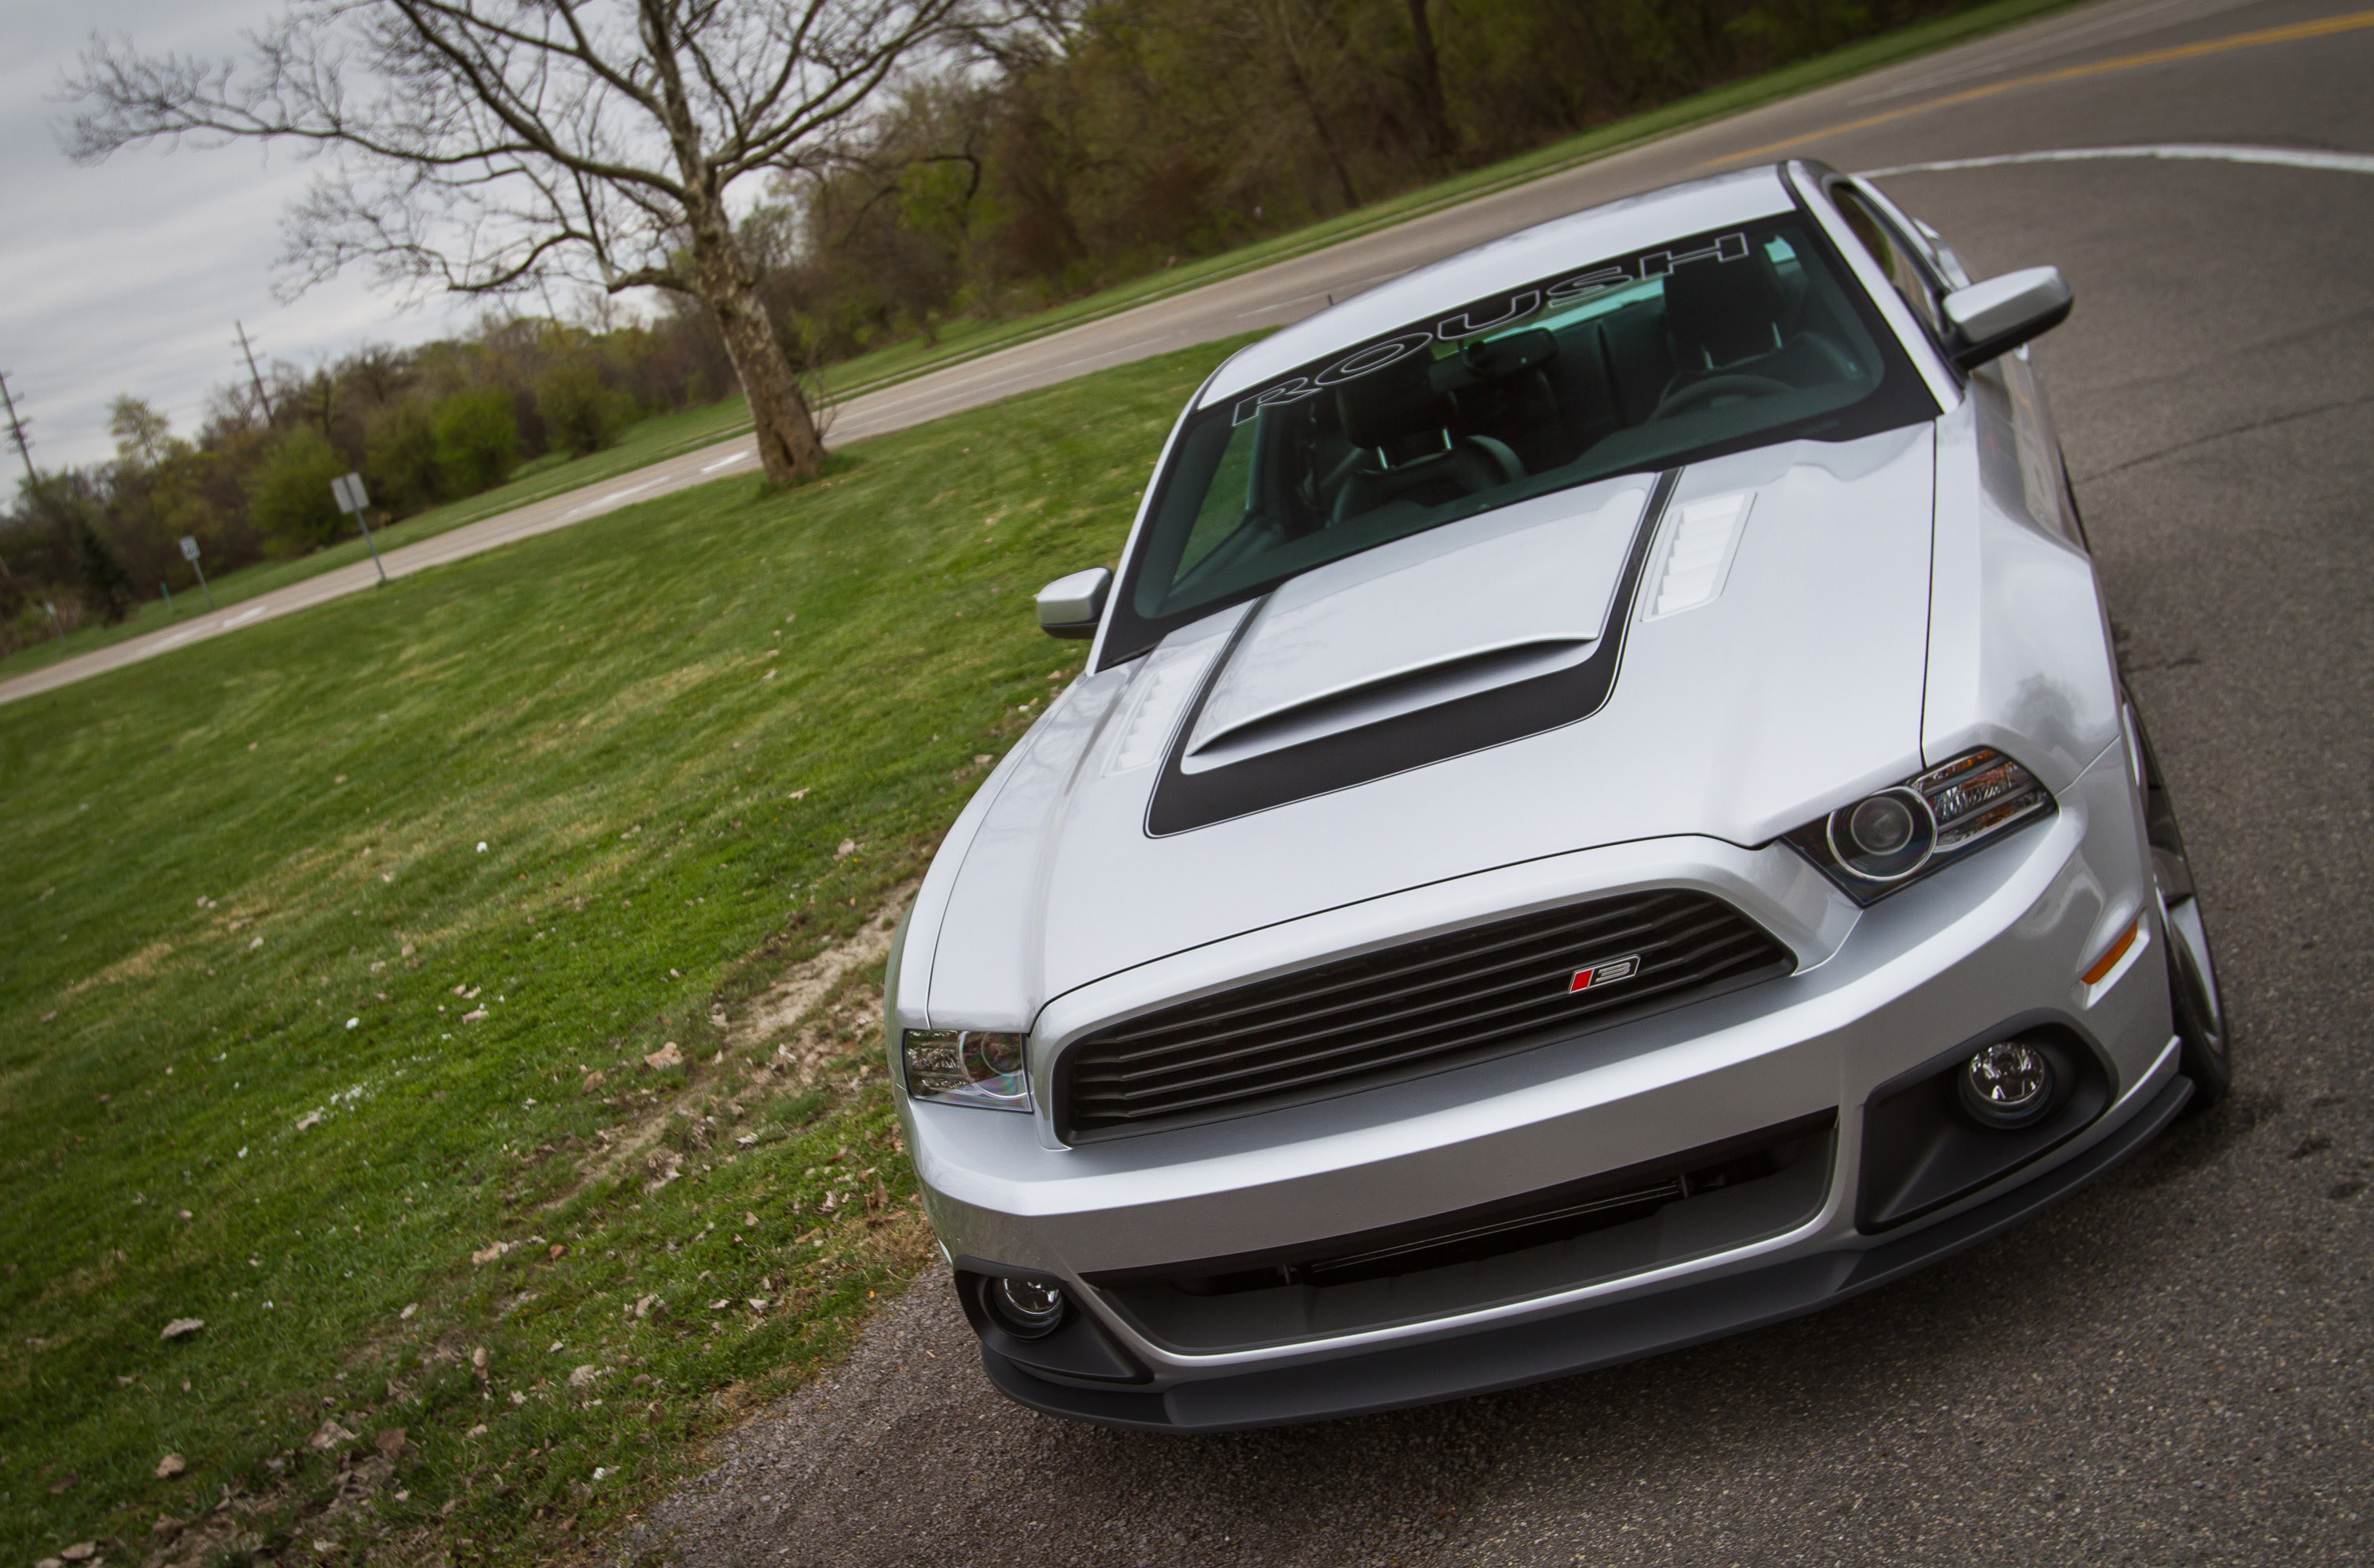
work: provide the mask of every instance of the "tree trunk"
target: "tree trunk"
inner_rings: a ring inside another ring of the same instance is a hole
[[[1281,52],[1290,85],[1307,111],[1316,135],[1342,190],[1347,209],[1360,205],[1360,196],[1353,177],[1331,133],[1326,115],[1317,101],[1299,60],[1289,45]]]
[[[694,287],[718,325],[751,411],[759,456],[768,480],[780,486],[821,474],[826,451],[810,410],[752,276],[721,215],[693,224]]]
[[[1448,162],[1453,150],[1453,140],[1449,124],[1437,51],[1428,16],[1428,0],[1406,0],[1419,65],[1418,88],[1419,109],[1432,157],[1438,164]]]

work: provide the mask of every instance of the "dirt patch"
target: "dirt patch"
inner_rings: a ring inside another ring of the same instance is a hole
[[[851,995],[860,978],[883,959],[917,884],[910,882],[894,889],[854,935],[793,965],[735,1009],[713,1010],[711,1022],[724,1028],[724,1061],[743,1063],[739,1085],[702,1078],[699,1069],[723,1063],[695,1061],[679,1086],[654,1094],[640,1079],[669,1077],[633,1068],[587,1084],[588,1093],[603,1093],[629,1112],[627,1122],[606,1130],[602,1148],[582,1163],[578,1187],[542,1206],[548,1211],[567,1203],[582,1186],[633,1174],[653,1188],[675,1178],[683,1164],[681,1154],[662,1143],[675,1122],[703,1129],[706,1108],[730,1093],[737,1100],[805,1092],[832,1080],[832,1069],[867,1036],[865,1024],[880,1024],[880,999]],[[872,1070],[861,1063],[842,1087],[861,1087]],[[772,1056],[757,1060],[771,1044]]]

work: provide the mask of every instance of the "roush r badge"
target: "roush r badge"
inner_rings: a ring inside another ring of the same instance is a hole
[[[1570,994],[1628,979],[1636,975],[1639,966],[1639,955],[1636,954],[1604,961],[1574,971],[1569,989]]]

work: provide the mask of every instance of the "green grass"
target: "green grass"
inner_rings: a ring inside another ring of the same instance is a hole
[[[715,442],[750,427],[746,403],[738,394],[698,408],[645,418],[629,428],[613,448],[580,458],[546,456],[524,466],[515,478],[489,491],[428,510],[373,532],[382,552],[590,485]],[[186,571],[177,568],[170,612],[162,600],[144,603],[114,627],[90,622],[69,634],[65,645],[49,637],[0,658],[0,674],[12,676],[46,667],[62,660],[208,614],[207,598]],[[260,562],[210,579],[213,606],[220,611],[265,592],[369,557],[366,544],[359,534],[302,556]]]
[[[0,1559],[24,1562],[90,1539],[114,1562],[147,1550],[153,1519],[198,1520],[177,1550],[312,1556],[312,1540],[339,1542],[347,1562],[573,1556],[686,1471],[740,1409],[804,1377],[926,1254],[879,1067],[877,956],[798,1022],[752,1024],[752,997],[895,902],[963,801],[1081,654],[1036,632],[1028,595],[1052,575],[1114,557],[1167,422],[1227,345],[1157,358],[862,445],[826,480],[782,494],[742,477],[640,505],[0,710]],[[641,1059],[673,1041],[687,1065],[653,1071]]]

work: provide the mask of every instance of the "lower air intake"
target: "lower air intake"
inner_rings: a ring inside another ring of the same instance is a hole
[[[1654,890],[1546,909],[1309,968],[1136,1017],[1077,1040],[1056,1065],[1056,1120],[1066,1139],[1080,1141],[1210,1121],[1422,1076],[1589,1029],[1602,1028],[1789,972],[1794,960],[1776,940],[1723,901],[1696,891]]]

